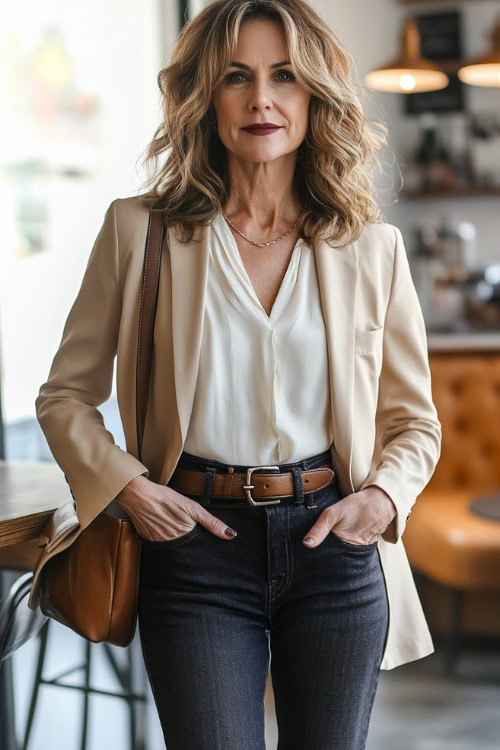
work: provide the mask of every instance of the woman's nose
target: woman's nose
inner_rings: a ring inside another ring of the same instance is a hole
[[[271,103],[272,99],[270,91],[269,86],[266,82],[255,82],[252,88],[250,99],[249,103],[250,107],[256,106],[261,107],[267,106]]]

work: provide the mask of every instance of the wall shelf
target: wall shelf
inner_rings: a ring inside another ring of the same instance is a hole
[[[476,185],[470,185],[464,187],[449,189],[437,188],[433,188],[414,190],[402,190],[399,197],[413,200],[417,199],[440,198],[454,198],[493,197],[500,196],[500,186]]]
[[[434,5],[438,4],[442,5],[447,3],[446,2],[455,4],[458,2],[467,2],[470,0],[399,0],[399,3],[403,5]]]

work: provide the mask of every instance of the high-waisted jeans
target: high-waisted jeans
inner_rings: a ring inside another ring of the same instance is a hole
[[[265,750],[264,694],[270,666],[279,736],[278,750],[364,750],[388,628],[389,607],[377,543],[357,545],[346,542],[332,532],[314,549],[301,542],[324,509],[342,498],[337,483],[304,496],[295,472],[295,495],[280,504],[254,508],[243,498],[239,501],[188,496],[204,504],[208,511],[238,532],[234,539],[220,539],[199,523],[191,531],[172,540],[142,542],[138,621],[142,652],[168,750]],[[280,465],[280,472],[332,464],[329,450],[298,462]],[[224,472],[229,465],[183,453],[177,465],[199,469],[213,468]],[[233,465],[237,472],[245,467]]]

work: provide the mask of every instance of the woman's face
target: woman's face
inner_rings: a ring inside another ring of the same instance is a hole
[[[255,19],[244,22],[240,28],[237,48],[232,63],[225,73],[224,79],[214,93],[212,100],[217,116],[217,126],[219,137],[228,151],[240,158],[253,162],[267,162],[296,151],[305,137],[308,125],[308,113],[310,94],[295,81],[289,62],[284,33],[279,23],[266,19]],[[266,134],[253,134],[243,128],[258,123],[271,123],[280,127]]]

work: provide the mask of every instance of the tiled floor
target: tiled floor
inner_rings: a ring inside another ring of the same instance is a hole
[[[442,649],[436,644],[437,651],[430,656],[387,672],[382,672],[372,715],[367,750],[456,750],[500,750],[500,643],[494,650],[468,646],[463,649],[459,660],[456,678],[450,680],[442,676]]]
[[[500,750],[500,648],[494,649],[465,647],[460,658],[457,678],[449,680],[442,676],[442,653],[440,648],[430,656],[395,669],[381,672],[370,725],[367,750]],[[82,700],[82,692],[47,686],[41,689],[29,750],[79,750],[80,715]],[[125,702],[107,696],[91,696],[88,750],[128,750],[128,716]],[[49,675],[79,662],[83,655],[83,641],[56,622],[51,622],[45,673]],[[25,720],[38,643],[35,637],[13,655],[16,704],[16,725],[20,735]],[[118,688],[103,654],[101,646],[93,646],[94,661],[91,684],[107,689]],[[148,684],[146,685],[149,699],[147,728],[148,736],[147,750],[164,750],[164,743]],[[266,750],[276,750],[277,730],[269,678],[266,696]],[[140,659],[140,647],[136,632],[135,653]],[[117,657],[123,656],[123,650],[117,649]]]

